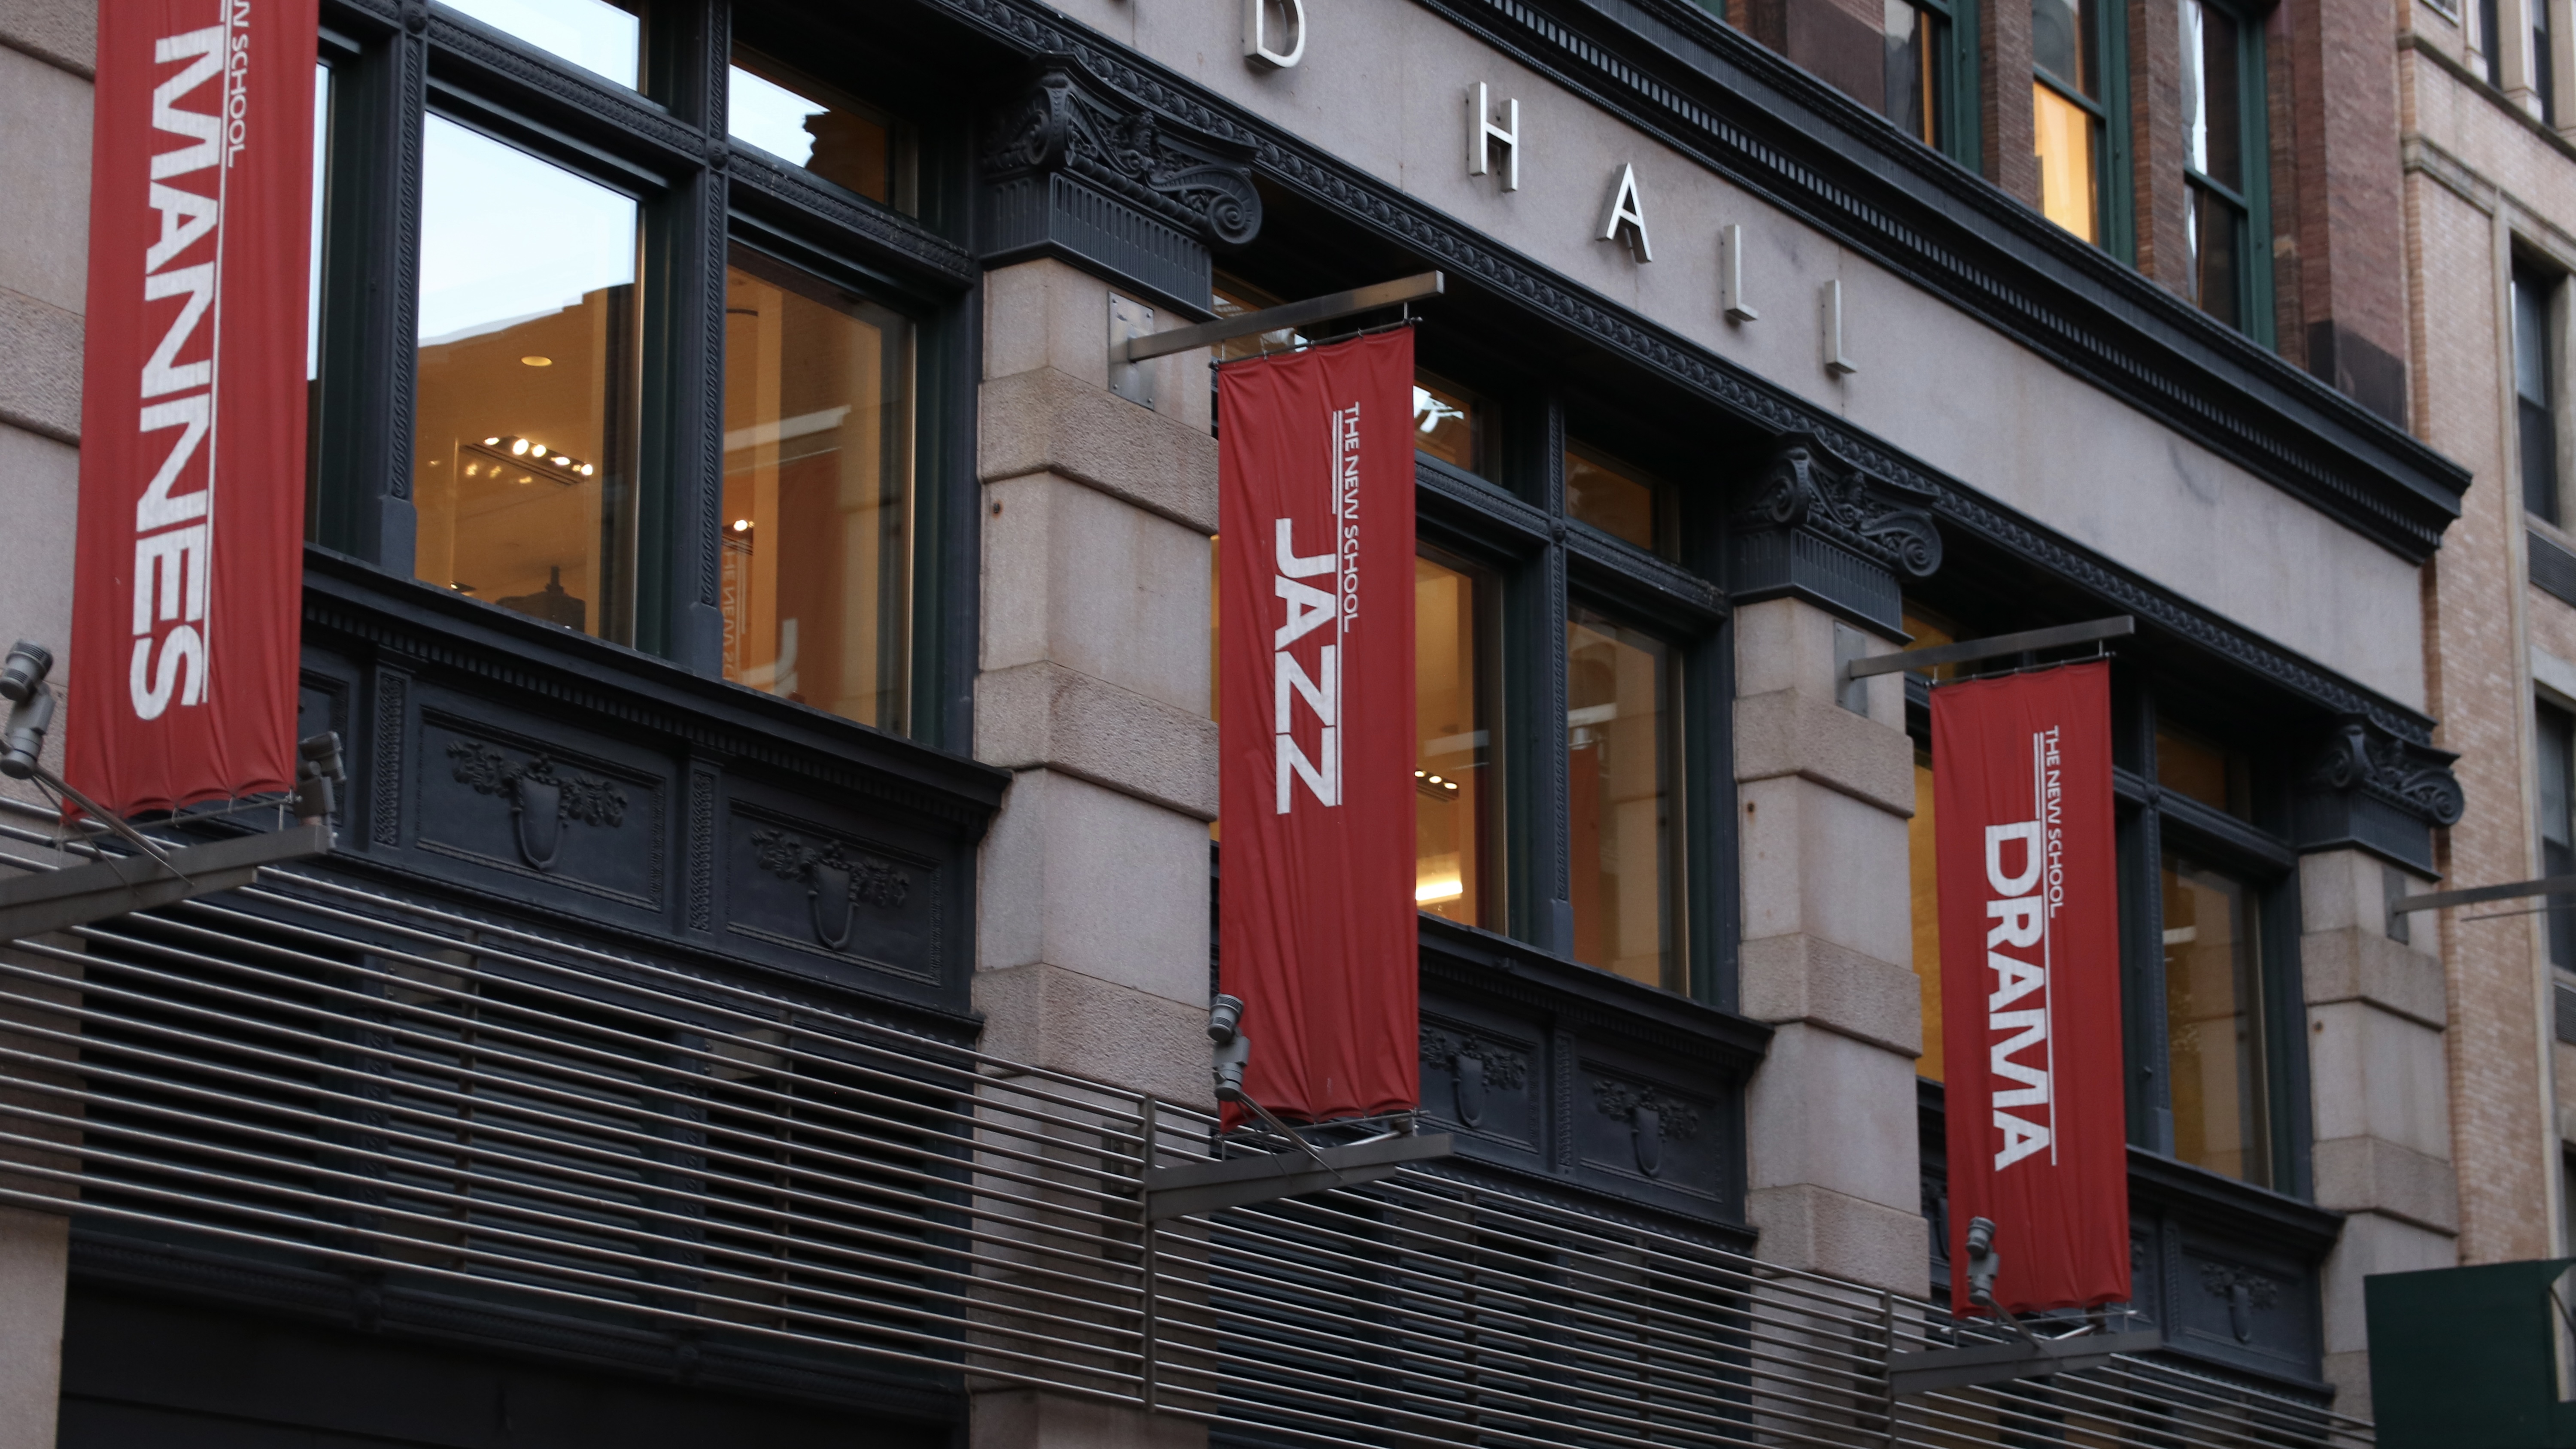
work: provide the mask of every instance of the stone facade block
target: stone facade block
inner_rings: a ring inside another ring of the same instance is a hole
[[[1739,782],[1796,776],[1849,795],[1902,818],[1914,814],[1914,753],[1910,739],[1902,732],[1790,689],[1737,700],[1735,712],[1735,761]]]
[[[1920,983],[1913,970],[1858,953],[1808,935],[1795,934],[1745,941],[1738,962],[1739,1008],[1745,1016],[1769,1022],[1804,1021],[1916,1058],[1923,1051]]]
[[[1216,722],[1106,683],[1083,672],[1045,661],[981,674],[976,685],[976,758],[1017,770],[1044,765],[1205,821],[1217,818],[1218,754]]]
[[[2345,1001],[2362,1001],[2440,1032],[2447,1022],[2442,962],[2374,929],[2355,928],[2306,934],[2301,940],[2300,966],[2306,1002],[2313,1006]]]
[[[984,490],[981,665],[990,672],[1044,661],[1074,669],[1174,709],[1203,717],[1210,713],[1212,549],[1205,535],[1058,476],[1040,473],[988,485]]]
[[[1820,1272],[1875,1288],[1919,1296],[1925,1291],[1929,1260],[1928,1225],[1918,1209],[1895,1209],[1806,1184],[1754,1190],[1748,1195],[1747,1218],[1761,1235],[1755,1251],[1760,1259],[1798,1270]]]
[[[2309,1057],[2314,1090],[2314,1129],[2319,1144],[2338,1138],[2374,1138],[2432,1158],[2449,1159],[2450,1121],[2447,1105],[2448,1078],[2441,1034],[2357,1001],[2309,1008]]]
[[[70,605],[72,587],[78,468],[78,451],[67,444],[0,423],[0,517],[0,536],[14,541],[10,567],[0,571],[0,616],[13,636],[41,640],[54,650],[57,662],[51,678],[58,683],[68,678]],[[58,725],[48,736],[48,749],[57,748],[66,731]]]
[[[1044,962],[1205,1011],[1209,967],[1208,835],[1202,821],[1053,770],[1035,769],[1019,773],[983,847],[978,894],[980,965],[984,971]]]
[[[981,475],[987,483],[1044,472],[1083,483],[1211,536],[1217,529],[1217,444],[1204,425],[1193,426],[1145,409],[1055,368],[1038,368],[985,382],[979,409]]]
[[[1751,1081],[1747,1104],[1747,1181],[1754,1191],[1803,1184],[1913,1215],[1918,1253],[1921,1236],[1918,1130],[1913,1106],[1914,1076],[1911,1057],[1803,1023],[1789,1023],[1778,1029],[1764,1064]],[[1919,1260],[1912,1278],[1920,1280]]]
[[[2312,1153],[2315,1199],[2319,1206],[2337,1210],[2373,1212],[2450,1236],[2458,1232],[2458,1191],[2450,1161],[2370,1137],[2348,1137],[2317,1141]]]
[[[11,199],[0,211],[0,289],[76,314],[85,310],[86,252],[91,152],[91,86],[77,76],[19,51],[0,48],[0,130],[11,142],[0,150],[0,195]],[[0,37],[5,34],[15,0],[0,0]]]
[[[83,332],[81,314],[12,292],[0,291],[0,421],[62,443],[76,443],[79,437]]]
[[[1900,821],[1878,807],[1800,778],[1754,781],[1741,787],[1740,856],[1744,940],[1749,944],[1765,937],[1806,934],[1880,961],[1911,966],[1912,938],[1909,896],[1897,886],[1908,879],[1907,837]]]
[[[1204,350],[1182,353],[1140,364],[1152,380],[1153,409],[1108,394],[1111,285],[1059,260],[1039,259],[989,271],[985,277],[986,326],[985,377],[990,381],[1037,369],[1055,370],[1122,406],[1165,415],[1206,438],[1211,413]],[[1157,307],[1146,331],[1164,331],[1190,322]]]
[[[1043,962],[981,971],[974,981],[974,1005],[987,1019],[980,1049],[1007,1060],[1123,1084],[1173,1102],[1213,1112],[1206,1004],[1179,1001]]]
[[[0,0],[0,44],[51,62],[86,79],[93,73],[95,64],[97,6],[84,0]]]

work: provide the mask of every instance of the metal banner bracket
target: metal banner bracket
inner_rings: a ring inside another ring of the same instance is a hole
[[[1448,1133],[1386,1136],[1354,1144],[1149,1169],[1143,1177],[1147,1221],[1194,1215],[1369,1182],[1391,1175],[1411,1163],[1448,1157],[1454,1153],[1454,1138]]]
[[[47,872],[35,872],[0,880],[0,942],[63,930],[131,912],[172,904],[206,894],[250,885],[262,867],[330,852],[333,827],[323,821],[201,845],[165,848],[160,859],[141,855],[110,858]]]
[[[1837,684],[1881,674],[1974,661],[2132,635],[2135,631],[2134,616],[2123,615],[2102,619],[1860,658],[1850,658],[1839,661]]]
[[[1890,1394],[1899,1397],[1949,1388],[2052,1375],[2102,1367],[2116,1355],[2150,1353],[2165,1346],[2160,1328],[2103,1334],[2088,1329],[2059,1337],[2029,1337],[2003,1342],[1893,1354],[1887,1360]]]
[[[1109,363],[1113,380],[1121,375],[1121,369],[1150,359],[1210,346],[1234,338],[1299,328],[1311,324],[1443,295],[1445,284],[1442,272],[1434,271],[1157,333],[1142,331],[1152,318],[1148,311],[1140,324],[1131,324],[1113,313]]]

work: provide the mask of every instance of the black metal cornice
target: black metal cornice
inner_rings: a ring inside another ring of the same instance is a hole
[[[1807,431],[1839,457],[1901,493],[1925,497],[1944,529],[1958,528],[2069,580],[2142,621],[2216,655],[2328,713],[2360,715],[2397,739],[2428,745],[2432,718],[2351,681],[2249,631],[1993,501],[1949,476],[1898,455],[1774,384],[1570,283],[1557,274],[1167,70],[1030,0],[923,0],[1030,56],[1067,51],[1099,81],[1208,135],[1253,147],[1256,171],[1319,202],[1353,215],[1436,263],[1547,315],[1556,323],[1672,379],[1775,435]],[[2280,363],[2281,369],[2366,425],[2460,477],[2459,469]],[[1957,170],[1918,146],[1921,164]],[[1984,185],[1960,172],[1963,184]]]

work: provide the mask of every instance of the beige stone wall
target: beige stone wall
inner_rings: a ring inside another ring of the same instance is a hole
[[[2576,153],[2459,68],[2478,39],[2421,4],[2402,7],[2410,28],[2399,51],[2413,378],[2418,432],[2475,473],[2462,516],[2424,576],[2431,711],[2442,720],[2440,742],[2457,752],[2467,814],[2439,842],[2445,884],[2465,886],[2523,879],[2538,874],[2530,737],[2534,651],[2576,660],[2576,611],[2524,583],[2526,516],[2522,508],[2510,395],[2508,265],[2516,247],[2576,263]],[[2473,1264],[2544,1256],[2560,1250],[2557,1085],[2547,994],[2551,979],[2540,918],[2489,907],[2442,913],[2438,948],[2446,967],[2450,1113],[2459,1184],[2459,1259]]]

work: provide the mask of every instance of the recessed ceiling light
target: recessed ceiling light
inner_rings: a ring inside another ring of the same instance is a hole
[[[753,522],[747,518],[742,518],[734,521],[733,526],[734,531],[739,532],[750,531]]]
[[[538,355],[528,355],[521,358],[522,364],[533,367],[544,367],[551,366],[553,361],[550,357]]]
[[[483,440],[485,446],[497,446],[502,441],[497,435]]]

